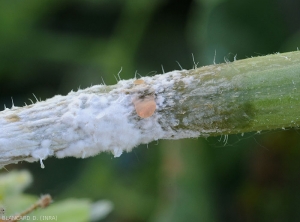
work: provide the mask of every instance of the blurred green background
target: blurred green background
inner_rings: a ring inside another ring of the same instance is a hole
[[[143,76],[162,73],[162,65],[165,72],[180,69],[177,60],[183,68],[189,69],[193,67],[192,53],[199,66],[212,64],[216,53],[215,63],[224,62],[224,58],[232,61],[236,54],[238,59],[278,52],[295,51],[300,45],[300,1],[290,0],[254,0],[250,1],[230,0],[87,0],[83,1],[71,0],[12,0],[0,2],[0,82],[1,86],[0,103],[10,108],[12,96],[16,106],[21,106],[25,103],[31,103],[28,98],[35,100],[32,93],[43,100],[58,94],[66,94],[70,91],[102,83],[102,77],[106,84],[116,84],[115,77],[122,66],[121,79],[133,78],[136,72]],[[124,154],[118,159],[107,153],[86,159],[67,158],[62,160],[51,158],[44,161],[46,168],[41,170],[39,163],[30,164],[25,162],[5,167],[10,171],[14,169],[29,169],[34,178],[34,183],[27,192],[34,194],[50,193],[56,201],[71,197],[112,200],[115,207],[113,211],[104,221],[132,222],[159,221],[300,221],[300,134],[298,129],[290,129],[260,133],[250,133],[243,135],[231,135],[225,145],[224,137],[173,141],[160,141],[135,148],[133,152]]]

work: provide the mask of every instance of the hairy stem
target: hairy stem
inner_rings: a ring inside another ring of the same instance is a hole
[[[24,160],[29,161],[40,160],[42,165],[42,160],[53,155],[60,158],[71,156],[84,158],[105,151],[112,152],[116,157],[138,145],[160,139],[176,139],[203,136],[210,136],[293,127],[298,127],[300,122],[298,115],[300,91],[300,51],[281,54],[277,54],[208,66],[190,70],[182,70],[140,79],[123,80],[112,86],[98,85],[63,96],[56,96],[48,100],[23,107],[13,107],[0,112],[0,166]]]

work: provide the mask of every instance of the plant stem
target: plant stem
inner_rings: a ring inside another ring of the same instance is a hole
[[[114,86],[97,85],[77,92],[72,92],[65,96],[56,96],[43,102],[39,102],[25,107],[13,107],[0,112],[0,166],[23,160],[30,161],[41,161],[53,155],[59,158],[70,156],[85,158],[106,151],[112,152],[116,157],[138,145],[160,139],[176,139],[203,136],[210,136],[266,130],[299,126],[300,89],[300,52],[289,52],[291,53],[276,54],[220,64],[207,66],[195,69],[175,71],[151,77],[144,77],[140,80],[133,79],[120,81]],[[138,108],[140,115],[135,112]]]
[[[224,134],[231,134],[247,132],[299,126],[300,88],[300,52],[290,52],[292,53],[277,54],[253,58],[217,65],[204,67],[189,71],[188,75],[192,75],[199,81],[195,81],[195,85],[189,88],[189,97],[181,108],[187,112],[182,119],[183,123],[188,119],[188,128],[206,132],[208,136]],[[182,124],[178,127],[186,126]]]

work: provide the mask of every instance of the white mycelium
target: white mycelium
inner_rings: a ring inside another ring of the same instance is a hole
[[[175,118],[168,121],[168,125],[162,126],[160,111],[167,107],[173,106],[175,102],[170,99],[166,100],[165,95],[171,98],[174,93],[174,84],[180,82],[184,84],[188,84],[193,81],[193,77],[183,77],[184,70],[171,72],[167,74],[143,78],[144,83],[139,85],[133,83],[135,79],[118,82],[116,86],[108,86],[98,85],[63,96],[59,95],[45,101],[23,107],[12,107],[12,109],[6,109],[0,113],[0,122],[1,126],[0,139],[0,149],[1,151],[0,162],[3,165],[10,163],[17,162],[21,160],[34,161],[40,160],[43,168],[43,160],[52,155],[61,158],[72,156],[82,158],[92,156],[105,151],[112,152],[115,157],[119,157],[123,151],[129,151],[136,146],[140,144],[145,144],[157,139],[168,138],[196,137],[200,133],[187,131],[175,132],[172,128],[172,124],[178,125],[178,121]],[[146,94],[155,95],[156,109],[155,113],[151,116],[147,118],[140,118],[135,111],[134,107],[133,100],[138,98],[142,100]]]

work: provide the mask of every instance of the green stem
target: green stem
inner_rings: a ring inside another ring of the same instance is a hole
[[[178,128],[186,127],[188,129],[195,130],[206,133],[208,136],[224,134],[228,134],[275,129],[279,128],[298,127],[300,122],[299,117],[300,99],[300,51],[285,53],[252,58],[216,65],[207,66],[192,70],[187,71],[187,75],[192,75],[197,81],[189,88],[182,87],[188,96],[180,107],[182,114],[181,123]],[[180,90],[179,86],[176,90]]]

